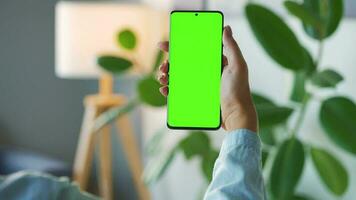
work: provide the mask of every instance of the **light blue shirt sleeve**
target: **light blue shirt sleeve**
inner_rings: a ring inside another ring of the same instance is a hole
[[[60,178],[39,172],[31,171],[19,171],[21,172],[14,173],[5,177],[0,176],[0,199],[13,200],[79,200],[100,200],[100,198],[92,195],[88,193],[81,191],[77,185],[65,177],[60,177]]]
[[[265,200],[266,198],[265,189],[262,175],[261,152],[261,143],[258,135],[250,130],[244,129],[238,129],[226,135],[223,142],[219,155],[215,163],[213,173],[213,178],[205,195],[204,200]]]

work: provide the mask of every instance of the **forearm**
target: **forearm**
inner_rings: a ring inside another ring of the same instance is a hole
[[[265,190],[263,182],[261,164],[261,144],[258,135],[255,133],[246,129],[239,129],[228,134],[225,138],[218,158],[215,163],[213,175],[213,179],[207,191],[204,200],[211,200],[216,199],[223,200],[242,199],[247,200],[251,199],[256,200],[261,199],[265,199]]]

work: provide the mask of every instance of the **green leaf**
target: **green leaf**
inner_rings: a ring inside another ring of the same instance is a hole
[[[262,127],[259,131],[259,135],[261,139],[261,141],[265,144],[272,145],[272,146],[276,144],[276,142],[274,136],[274,132],[273,128],[263,128],[262,130]]]
[[[302,71],[294,74],[294,81],[292,91],[290,98],[293,101],[298,102],[302,102],[305,97],[306,93],[305,87],[306,79],[306,73]]]
[[[148,141],[146,145],[144,145],[145,151],[144,151],[145,153],[146,151],[149,156],[153,156],[157,154],[161,151],[162,147],[162,142],[164,138],[167,134],[166,133],[166,129],[165,127],[163,128],[158,129]]]
[[[269,99],[268,98],[256,93],[252,93],[253,103],[254,101],[255,105],[268,104],[273,104],[274,106],[274,103]]]
[[[289,12],[290,13],[301,20],[304,24],[307,24],[314,27],[320,27],[320,22],[317,17],[315,17],[312,13],[301,4],[298,3],[293,1],[286,1],[285,0],[284,5]]]
[[[204,176],[208,182],[211,182],[212,178],[212,175],[215,162],[219,154],[219,152],[213,149],[212,149],[209,151],[203,156],[201,164],[201,167],[204,174]]]
[[[130,101],[126,104],[127,105],[112,108],[98,116],[94,123],[93,132],[96,132],[100,130],[101,128],[110,123],[114,120],[131,111],[138,105],[138,101],[135,99]]]
[[[291,138],[293,139],[286,140],[280,147],[277,154],[272,167],[270,183],[272,193],[276,200],[281,200],[289,199],[293,196],[295,188],[297,185],[303,170],[304,162],[304,152],[302,143],[296,138]]]
[[[261,129],[262,130],[266,128],[270,128],[274,126],[282,123],[286,121],[292,113],[293,111],[294,110],[288,107],[279,106],[275,105],[272,101],[267,98],[255,93],[252,96],[258,115],[259,121],[259,125]]]
[[[348,98],[344,97],[336,96],[338,97],[333,97],[326,100],[322,103],[320,111],[320,121],[323,128],[325,132],[333,142],[343,149],[352,153],[356,155],[356,119],[356,104]]]
[[[115,56],[107,55],[103,55],[98,58],[97,62],[99,66],[108,71],[115,74],[120,74],[124,72],[129,69],[132,65],[132,62],[124,58]]]
[[[297,39],[295,35],[292,31],[282,19],[271,11],[259,5],[250,3],[246,7],[246,13],[248,21],[253,32],[257,39],[260,43],[266,52],[278,63],[283,67],[294,71],[299,70],[304,68],[306,59],[305,54],[302,47]]]
[[[292,113],[293,111],[294,110],[288,107],[284,107],[272,105],[263,104],[265,105],[261,105],[257,106],[256,104],[257,113],[258,111],[258,116],[260,124],[259,124],[261,128],[272,127],[272,126],[280,124],[286,121]]]
[[[310,53],[307,49],[303,47],[304,52],[306,57],[305,70],[304,70],[307,76],[308,76],[312,75],[315,71],[317,67],[315,64],[313,59]]]
[[[130,30],[128,29],[127,29],[120,31],[117,35],[117,40],[119,45],[120,45],[124,48],[128,50],[133,50],[136,46],[136,37],[134,33]]]
[[[317,73],[312,77],[311,82],[315,85],[323,88],[326,87],[334,87],[340,82],[344,79],[343,78],[340,74],[335,71],[330,69],[327,69]]]
[[[188,134],[189,135],[179,142],[179,147],[183,152],[184,154],[187,159],[191,159],[193,156],[198,155],[204,156],[209,151],[210,147],[210,140],[208,136],[205,132],[199,131],[193,131]]]
[[[154,160],[150,161],[146,168],[145,168],[143,176],[143,179],[146,184],[149,185],[159,180],[166,171],[168,167],[171,163],[176,155],[176,150],[175,148],[170,151],[163,152],[163,155],[156,160]]]
[[[319,27],[304,23],[304,29],[309,36],[315,39],[321,40],[333,34],[337,28],[343,15],[343,0],[304,0],[303,6],[310,12],[308,13],[313,13],[314,17],[317,18],[321,25]]]
[[[329,189],[331,191],[335,194],[339,196],[345,193],[346,190],[348,185],[348,176],[347,172],[340,162],[339,160],[338,160],[332,155],[326,151],[322,149],[312,148],[311,151],[311,155],[314,165],[316,168],[318,172],[320,177],[325,184]]]
[[[163,61],[164,56],[164,52],[160,50],[157,52],[157,53],[154,65],[152,69],[152,73],[154,73],[158,68]]]
[[[166,98],[159,92],[159,88],[161,87],[160,83],[151,75],[149,76],[148,76],[139,81],[138,86],[138,91],[140,99],[145,103],[149,105],[157,107],[166,105]]]
[[[264,167],[266,162],[269,155],[270,154],[266,151],[262,151],[261,156],[262,167]]]

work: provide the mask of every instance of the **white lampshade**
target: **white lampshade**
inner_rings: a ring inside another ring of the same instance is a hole
[[[59,2],[56,7],[56,47],[55,64],[57,77],[66,78],[97,78],[103,72],[96,63],[96,60],[99,55],[106,54],[122,56],[129,58],[134,58],[135,64],[133,68],[133,72],[149,71],[152,67],[157,53],[157,44],[160,40],[167,39],[169,18],[166,12],[154,10],[151,8],[143,5],[131,4],[107,3],[79,2]],[[137,47],[132,51],[128,51],[120,47],[116,41],[116,36],[119,31],[125,29],[129,29],[133,31],[137,38]]]

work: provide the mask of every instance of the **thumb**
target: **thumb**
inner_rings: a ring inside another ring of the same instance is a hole
[[[226,58],[227,56],[228,62],[229,64],[234,63],[241,63],[243,60],[242,54],[235,40],[232,35],[232,31],[230,26],[226,26],[224,29],[223,34],[223,39],[224,51]]]

